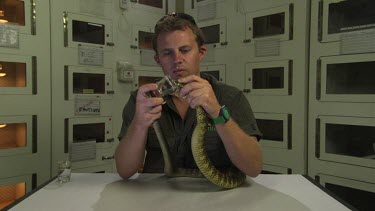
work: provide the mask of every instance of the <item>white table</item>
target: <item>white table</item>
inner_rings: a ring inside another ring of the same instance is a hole
[[[91,210],[95,211],[152,210],[175,210],[182,211],[189,210],[200,211],[213,210],[217,211],[224,210],[286,210],[290,211],[295,210],[301,211],[306,210],[327,210],[331,211],[338,210],[350,210],[302,175],[260,175],[256,178],[248,177],[246,183],[240,187],[227,190],[218,188],[205,179],[183,178],[169,178],[161,174],[139,174],[126,181],[122,180],[117,174],[89,174],[73,173],[70,183],[59,184],[55,179],[14,206],[9,210],[16,211],[26,210],[49,211],[69,210],[82,211]]]

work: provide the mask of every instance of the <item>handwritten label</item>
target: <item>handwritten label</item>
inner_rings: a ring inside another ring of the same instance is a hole
[[[101,108],[100,105],[100,98],[98,97],[92,97],[80,96],[76,96],[75,101],[75,115],[100,115]]]
[[[79,47],[78,45],[78,50],[79,64],[85,65],[102,66],[104,65],[104,53],[103,48],[99,47],[94,47],[84,46],[80,45]]]
[[[18,28],[14,26],[4,25],[0,25],[0,46],[2,47],[15,48],[19,48],[19,32]]]

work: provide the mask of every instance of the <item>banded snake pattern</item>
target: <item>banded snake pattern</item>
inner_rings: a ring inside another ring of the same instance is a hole
[[[208,156],[205,149],[204,144],[204,137],[207,130],[207,115],[202,107],[198,106],[196,109],[197,124],[193,132],[191,142],[191,147],[193,156],[196,163],[199,169],[190,169],[174,168],[172,164],[171,155],[168,145],[164,137],[158,121],[157,119],[153,124],[153,127],[155,131],[162,151],[164,162],[164,172],[167,176],[174,177],[205,177],[213,183],[218,186],[227,189],[234,188],[242,184],[246,179],[246,175],[239,170],[235,169],[228,170],[224,172],[220,171],[213,165]]]

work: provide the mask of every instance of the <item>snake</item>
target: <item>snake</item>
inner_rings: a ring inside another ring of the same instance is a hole
[[[171,158],[171,154],[169,149],[168,144],[165,139],[160,126],[158,120],[154,121],[153,125],[158,141],[160,145],[163,156],[164,164],[164,174],[170,177],[189,177],[200,178],[205,177],[214,184],[222,188],[231,189],[240,186],[246,179],[246,175],[242,172],[236,168],[231,168],[227,170],[223,171],[218,170],[212,163],[208,156],[204,146],[204,136],[207,131],[208,123],[208,118],[206,113],[201,106],[196,106],[196,115],[197,123],[195,128],[194,128],[191,140],[191,148],[194,159],[199,169],[174,168]]]

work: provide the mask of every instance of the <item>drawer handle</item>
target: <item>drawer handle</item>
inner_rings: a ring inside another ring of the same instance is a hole
[[[102,160],[109,160],[114,159],[114,156],[102,156]]]

